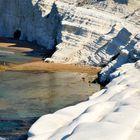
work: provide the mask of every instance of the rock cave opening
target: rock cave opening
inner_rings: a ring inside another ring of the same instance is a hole
[[[13,37],[14,35],[14,39],[19,40],[21,35],[21,31],[18,29],[14,32]]]

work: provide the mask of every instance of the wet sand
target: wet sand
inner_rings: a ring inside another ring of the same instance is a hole
[[[6,66],[0,65],[0,71],[41,71],[46,72],[44,71],[49,72],[66,72],[64,71],[71,72],[75,72],[86,73],[90,75],[94,75],[98,73],[101,69],[99,68],[91,67],[83,65],[66,64],[52,63],[48,63],[41,61],[36,61],[38,62],[33,62],[17,65],[12,65]]]
[[[7,65],[0,65],[0,71],[45,71],[54,72],[58,71],[59,72],[63,71],[74,72],[86,73],[92,75],[94,75],[98,73],[101,69],[101,68],[96,67],[92,67],[84,65],[73,64],[69,64],[51,63],[47,63],[41,60],[41,58],[36,57],[36,59],[35,59],[31,62],[26,63],[22,64],[16,64],[18,65],[13,64]],[[43,54],[42,51],[45,51],[39,46],[28,42],[22,41],[18,41],[10,39],[4,38],[0,38],[0,48],[7,48],[11,50],[12,51],[19,51],[23,53],[33,52],[33,51],[40,54],[43,58]]]
[[[100,68],[91,67],[83,65],[68,64],[52,63],[47,63],[42,61],[38,61],[36,62],[26,63],[21,65],[15,66],[8,70],[12,70],[23,71],[21,70],[25,71],[27,70],[30,71],[28,70],[38,71],[36,70],[42,71],[59,72],[63,71],[76,72],[91,74],[95,75],[96,74],[100,71]]]

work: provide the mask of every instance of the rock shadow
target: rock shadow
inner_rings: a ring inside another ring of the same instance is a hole
[[[128,4],[128,0],[115,0],[113,1],[119,4]]]
[[[96,51],[95,53],[98,57],[99,55],[101,59],[101,62],[104,62],[104,57],[103,59],[100,53],[104,52],[105,50],[106,54],[113,56],[112,57],[112,58],[118,55],[119,51],[118,47],[120,46],[124,46],[127,45],[127,44],[130,40],[130,36],[132,35],[126,28],[122,28],[116,36],[109,41],[103,46]],[[98,45],[103,39],[104,38],[100,37],[97,42]],[[107,35],[110,33],[105,34]]]
[[[62,17],[59,13],[56,3],[54,2],[51,9],[50,13],[46,14],[48,15],[43,16],[42,10],[41,12],[38,2],[39,4],[39,1],[34,5],[35,13],[40,13],[37,15],[39,15],[38,19],[35,20],[38,20],[39,18],[38,25],[41,26],[45,26],[47,28],[43,28],[39,27],[41,32],[39,36],[43,36],[40,38],[42,38],[41,40],[44,41],[45,45],[45,46],[47,50],[45,55],[43,56],[44,58],[51,57],[52,55],[56,50],[56,46],[60,43],[62,42],[62,33],[61,35],[62,27]],[[43,46],[44,46],[44,44],[41,43],[40,40],[36,39],[36,40],[32,41],[34,42]],[[39,24],[43,24],[41,25],[39,25]],[[41,35],[45,34],[44,35],[44,36]]]

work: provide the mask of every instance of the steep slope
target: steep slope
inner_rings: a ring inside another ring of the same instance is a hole
[[[136,58],[134,63],[125,64],[118,69],[110,75],[112,81],[102,90],[94,94],[89,99],[89,100],[73,106],[62,109],[58,111],[53,114],[44,115],[33,125],[29,131],[29,140],[87,140],[94,140],[92,139],[99,140],[139,140],[140,136],[140,81],[139,83],[140,75],[140,42],[134,48],[132,55]],[[132,63],[132,59],[130,57],[131,61]]]
[[[57,50],[54,54],[51,59],[46,59],[46,61],[66,63],[80,63],[92,65],[97,66],[102,66],[107,64],[113,57],[119,53],[118,48],[122,45],[127,46],[131,40],[135,37],[136,33],[138,33],[140,25],[139,21],[140,15],[140,11],[138,8],[139,1],[135,1],[131,7],[132,3],[124,4],[119,4],[119,2],[107,1],[96,1],[92,2],[88,1],[78,1],[74,4],[70,4],[65,1],[61,2],[56,0],[56,5],[61,9],[59,13],[64,13],[62,23],[62,33],[61,31],[62,38],[62,42],[57,46]],[[107,5],[104,7],[105,3]],[[78,4],[81,2],[82,4]]]
[[[49,49],[56,49],[56,51],[51,58],[47,58],[46,61],[52,62],[71,63],[79,63],[97,66],[106,66],[102,71],[100,77],[101,82],[112,80],[104,89],[94,95],[87,101],[71,107],[60,110],[53,114],[49,114],[40,118],[31,128],[29,132],[29,140],[37,140],[50,139],[54,140],[61,139],[83,140],[87,139],[110,140],[114,139],[118,140],[138,140],[140,136],[140,107],[139,109],[140,101],[139,95],[140,91],[139,88],[140,84],[139,80],[140,70],[140,47],[139,43],[140,39],[139,31],[140,25],[140,0],[68,0],[23,0],[25,1],[17,0],[0,0],[0,36],[13,37],[14,33],[17,29],[21,31],[21,35],[20,39],[36,42],[39,44],[44,46]]]
[[[53,0],[49,5],[49,0],[47,3],[43,0],[23,0],[25,1],[17,0],[1,0],[0,3],[0,36],[11,37],[13,37],[13,35],[16,30],[20,30],[21,31],[21,35],[20,39],[25,40],[32,41],[44,46],[48,48],[48,49],[52,49],[54,48],[56,43],[60,41],[59,38],[57,41],[57,35],[59,31],[60,26],[61,18],[58,12],[56,5],[52,6],[53,2]]]
[[[111,50],[117,50],[118,47],[122,45],[126,46],[135,36],[140,26],[140,10],[139,8],[140,4],[139,0],[87,0],[24,0],[24,2],[20,0],[0,0],[0,36],[13,37],[14,33],[17,29],[21,31],[21,35],[20,39],[32,41],[44,46],[49,49],[56,49],[56,54],[55,52],[51,59],[46,59],[46,61],[68,63],[80,63],[92,65],[97,65],[101,66],[105,65],[110,61],[112,57],[119,53]],[[124,40],[121,39],[125,36]]]

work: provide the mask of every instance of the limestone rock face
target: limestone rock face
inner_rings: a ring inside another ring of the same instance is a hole
[[[99,81],[103,84],[105,83],[105,84],[111,80],[109,79],[113,79],[112,78],[111,72],[112,73],[117,69],[123,65],[123,64],[128,63],[136,62],[136,61],[140,60],[140,40],[137,40],[137,43],[133,47],[129,44],[126,48],[121,50],[120,53],[120,54],[116,59],[112,61],[104,68],[102,70],[99,77]],[[139,67],[139,65],[137,64],[138,66],[135,67]],[[135,39],[136,41],[136,38]]]
[[[138,31],[140,24],[140,8],[139,10],[140,1],[138,0],[85,0],[23,0],[25,1],[17,0],[0,0],[0,36],[13,37],[14,33],[17,29],[21,31],[21,35],[20,39],[36,42],[39,44],[44,46],[49,49],[55,49],[56,46],[56,51],[53,55],[51,59],[47,57],[46,61],[58,62],[65,63],[80,63],[97,66],[103,66],[107,64],[111,61],[114,56],[118,55],[120,46],[126,46],[130,43],[134,46],[135,42],[133,39]],[[133,42],[130,41],[133,40]]]
[[[41,45],[45,46],[49,49],[52,49],[57,41],[57,31],[59,31],[60,18],[61,18],[57,10],[57,9],[56,5],[52,5],[53,1],[51,0],[51,4],[46,3],[44,0],[41,1],[37,0],[23,0],[25,1],[17,0],[1,0],[0,3],[0,36],[13,37],[14,33],[17,29],[21,31],[21,35],[20,39],[36,42]]]
[[[99,140],[139,140],[140,136],[140,87],[140,81],[139,83],[140,75],[140,60],[135,63],[130,63],[124,65],[113,73],[112,74],[112,80],[105,88],[89,97],[89,100],[82,102],[73,106],[67,107],[56,112],[52,114],[48,114],[41,117],[33,124],[29,131],[28,136],[29,136],[28,140],[87,140],[94,140],[92,139]]]
[[[60,13],[63,15],[62,25],[61,38],[62,42],[57,45],[57,50],[54,54],[51,59],[47,57],[46,61],[66,63],[79,63],[97,66],[103,66],[107,64],[111,61],[113,57],[117,55],[119,52],[118,48],[122,45],[126,47],[130,43],[131,46],[134,46],[135,42],[132,41],[139,29],[140,25],[139,21],[140,15],[140,10],[138,9],[139,1],[133,1],[133,7],[131,3],[127,3],[119,1],[108,0],[104,1],[100,0],[79,0],[69,2],[65,0],[61,1],[56,1],[56,4],[59,8]]]

